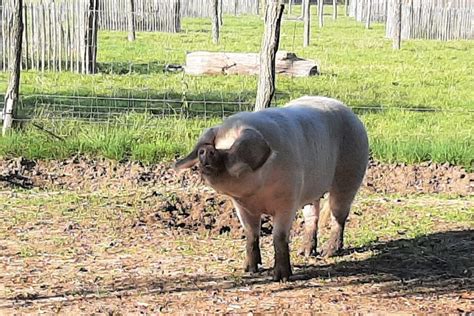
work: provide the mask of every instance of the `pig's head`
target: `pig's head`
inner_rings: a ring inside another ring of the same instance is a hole
[[[225,192],[232,192],[235,185],[244,184],[241,182],[251,182],[254,177],[258,176],[259,169],[263,166],[270,156],[272,152],[271,148],[260,132],[250,127],[244,127],[237,129],[225,130],[219,126],[208,129],[202,134],[192,152],[184,158],[176,162],[174,167],[178,172],[196,165],[198,165],[200,171],[205,180],[212,186]]]

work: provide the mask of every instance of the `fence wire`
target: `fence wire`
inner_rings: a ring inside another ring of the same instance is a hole
[[[164,119],[171,118],[208,120],[209,119],[224,119],[233,114],[244,111],[253,111],[254,101],[243,97],[236,101],[222,99],[218,100],[209,99],[189,100],[185,98],[175,99],[165,97],[161,98],[150,96],[146,98],[117,96],[79,96],[47,94],[32,94],[21,96],[18,109],[14,120],[24,122],[38,119],[54,121],[85,121],[100,124],[116,124],[120,119],[129,115],[144,114],[151,118]],[[443,109],[432,107],[390,107],[373,105],[375,106],[354,106],[350,108],[357,114],[380,113],[391,111],[429,113],[466,115],[474,120],[474,110],[468,109]],[[272,105],[277,106],[283,105],[281,99],[275,98]],[[3,102],[3,96],[0,97]]]

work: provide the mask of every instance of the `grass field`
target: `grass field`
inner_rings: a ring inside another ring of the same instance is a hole
[[[474,153],[474,90],[471,85],[474,80],[474,41],[455,41],[447,42],[414,40],[403,43],[401,51],[392,51],[390,40],[384,38],[384,25],[375,23],[371,30],[365,30],[363,25],[343,16],[335,21],[327,14],[325,26],[321,31],[314,22],[312,29],[313,38],[310,47],[302,48],[302,22],[287,20],[283,23],[280,49],[295,52],[298,56],[316,60],[321,68],[321,76],[306,78],[277,77],[277,103],[282,104],[289,100],[306,94],[327,96],[340,99],[353,108],[364,107],[380,107],[393,110],[378,112],[357,110],[368,127],[374,157],[383,161],[416,162],[430,160],[463,165],[472,169]],[[137,98],[165,98],[180,99],[185,95],[188,100],[243,101],[254,102],[257,78],[250,76],[212,76],[194,77],[162,71],[164,63],[184,64],[185,52],[199,50],[255,52],[259,50],[263,24],[259,17],[225,17],[221,44],[215,45],[211,43],[210,24],[207,19],[185,19],[182,34],[139,33],[136,42],[129,43],[124,32],[100,32],[98,59],[102,72],[96,75],[84,75],[69,73],[39,73],[32,71],[23,72],[21,91],[26,101],[28,95],[37,94],[95,96],[121,96]],[[81,123],[43,122],[45,128],[61,136],[65,141],[60,141],[31,126],[15,132],[9,137],[0,139],[0,156],[26,156],[32,158],[63,158],[79,152],[119,159],[140,159],[148,162],[171,158],[188,150],[203,127],[218,123],[219,118],[206,121],[156,120],[146,116],[138,117],[133,115],[121,118],[118,123],[105,126]],[[426,110],[442,110],[442,112],[409,112],[399,108],[422,108]],[[7,73],[0,73],[0,89],[5,90]],[[101,102],[93,101],[90,106],[101,106]],[[121,122],[125,120],[131,124],[124,127]],[[147,122],[146,126],[154,128],[143,128],[143,121]]]

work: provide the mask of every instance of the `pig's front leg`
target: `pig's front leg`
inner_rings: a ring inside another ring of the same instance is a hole
[[[273,280],[276,281],[282,281],[284,282],[289,281],[290,276],[292,275],[289,251],[289,235],[293,220],[294,216],[294,212],[276,212],[273,219],[274,223],[273,232],[273,241],[275,254],[275,258]]]
[[[234,205],[236,209],[238,217],[241,223],[244,228],[246,237],[246,259],[244,265],[245,272],[255,273],[258,272],[258,265],[262,263],[260,249],[259,244],[259,240],[261,224],[261,215],[253,213],[249,211],[237,202],[234,200]]]

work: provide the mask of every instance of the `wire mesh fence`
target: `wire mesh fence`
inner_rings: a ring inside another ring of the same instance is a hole
[[[216,98],[202,99],[173,98],[169,95],[158,96],[154,95],[143,96],[125,95],[122,90],[121,96],[94,96],[72,95],[40,94],[22,95],[19,104],[15,118],[16,121],[29,121],[37,119],[60,122],[73,121],[82,121],[100,124],[106,124],[117,123],[117,119],[134,114],[144,114],[151,118],[163,119],[167,118],[194,119],[206,120],[211,119],[223,119],[240,111],[253,111],[255,101],[243,95],[234,100],[229,100],[223,96],[220,100]],[[352,106],[352,110],[358,114],[379,113],[390,111],[425,113],[427,116],[431,113],[444,114],[455,114],[462,115],[468,118],[474,119],[474,109],[441,109],[434,107],[389,107],[381,105],[373,105],[371,106]],[[272,106],[280,106],[284,103],[277,94]],[[0,95],[2,102],[4,97]]]
[[[139,113],[149,115],[155,118],[199,118],[205,120],[209,118],[224,118],[234,113],[242,111],[249,111],[253,109],[253,105],[250,101],[240,100],[236,101],[216,100],[204,100],[170,99],[164,96],[163,98],[156,98],[152,96],[147,98],[122,97],[106,96],[108,97],[93,96],[43,95],[35,95],[23,96],[20,103],[17,116],[18,120],[30,120],[34,118],[40,118],[54,120],[83,120],[91,122],[104,123],[108,123],[119,117],[126,115]]]

